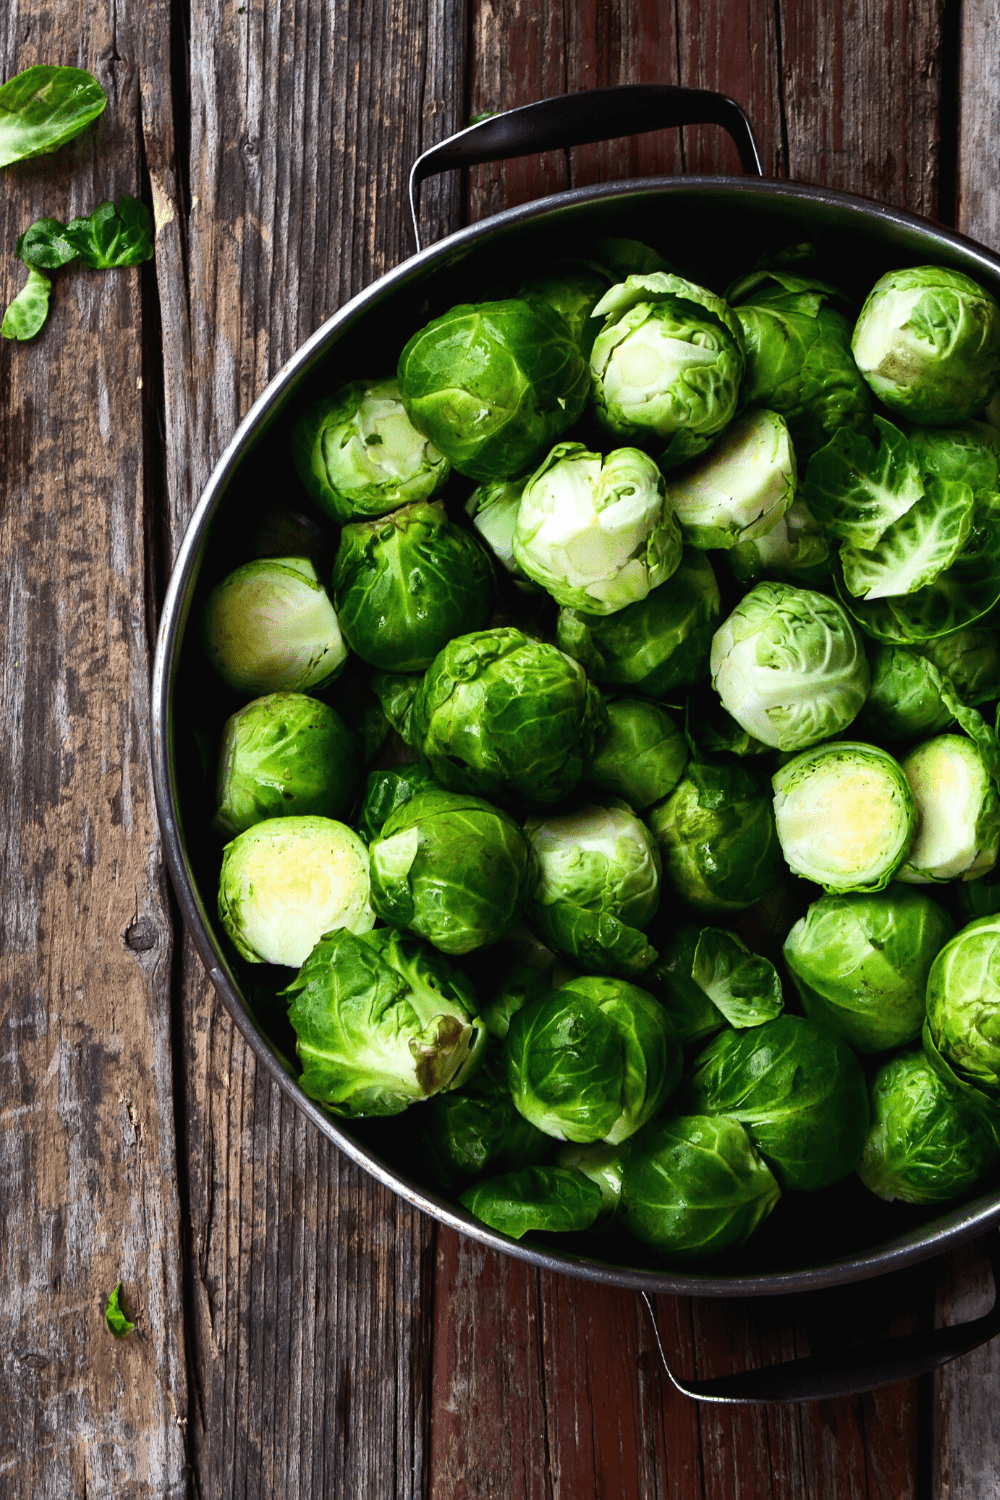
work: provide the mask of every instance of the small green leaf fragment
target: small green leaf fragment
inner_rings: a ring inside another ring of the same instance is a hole
[[[134,1330],[135,1324],[128,1319],[120,1302],[121,1282],[119,1282],[110,1295],[105,1310],[105,1319],[110,1332],[117,1338],[125,1338]]]
[[[28,282],[7,308],[0,329],[0,334],[3,338],[24,341],[35,337],[43,325],[48,314],[51,285],[50,277],[40,271],[29,268]]]
[[[65,225],[55,218],[44,218],[34,222],[18,239],[15,246],[15,254],[31,268],[42,270],[56,269],[75,259],[78,252],[65,238]]]
[[[73,219],[64,229],[64,239],[85,265],[93,269],[119,268],[139,264],[151,258],[154,253],[154,225],[148,209],[136,199],[123,195],[115,206],[109,201],[100,204],[89,217]]]
[[[36,65],[8,80],[0,89],[0,166],[54,151],[77,135],[105,109],[107,101],[105,91],[92,75],[80,69],[48,65]]]

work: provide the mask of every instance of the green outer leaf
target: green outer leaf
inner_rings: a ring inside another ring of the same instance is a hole
[[[48,315],[51,286],[50,278],[42,272],[29,267],[28,281],[6,310],[0,330],[1,337],[23,341],[33,338],[40,330]]]
[[[120,1298],[122,1284],[120,1281],[113,1290],[108,1299],[105,1310],[105,1321],[110,1332],[117,1338],[125,1338],[135,1329],[135,1323],[129,1320],[122,1308]]]
[[[739,1029],[756,1026],[777,1017],[783,1009],[782,987],[778,972],[769,960],[753,952],[734,934],[722,929],[706,928],[701,931],[693,956],[692,978],[701,987],[730,1024]]]
[[[601,1213],[602,1197],[600,1188],[581,1172],[574,1169],[542,1166],[532,1166],[475,1184],[460,1195],[459,1202],[471,1214],[494,1229],[517,1240],[530,1231],[550,1231],[569,1232],[587,1230]]]
[[[137,199],[124,195],[119,198],[116,208],[109,200],[99,204],[88,217],[76,218],[66,225],[62,238],[68,246],[72,247],[85,265],[92,269],[114,269],[140,264],[152,258],[155,252],[153,220],[147,208]]]
[[[77,135],[105,110],[107,99],[104,90],[92,75],[80,69],[37,64],[8,80],[0,89],[0,166],[54,151]]]
[[[852,594],[870,600],[911,594],[932,583],[953,564],[966,542],[972,528],[975,499],[970,486],[960,482],[929,479],[925,485],[925,493],[906,513],[889,527],[872,549],[857,548],[846,542],[841,545],[840,555],[845,585]]]
[[[680,923],[670,934],[664,949],[657,961],[643,976],[643,986],[658,998],[666,1010],[676,1039],[683,1045],[703,1040],[727,1024],[722,1013],[692,977],[694,955],[700,934],[694,924]]]
[[[18,239],[15,245],[15,255],[24,261],[27,266],[43,270],[56,269],[76,259],[78,251],[64,237],[65,224],[55,218],[43,218],[34,222]]]
[[[567,901],[557,901],[544,906],[536,901],[529,907],[528,920],[548,946],[573,957],[584,969],[624,977],[638,976],[655,961],[657,954],[642,931],[625,923],[609,911],[591,911]]]
[[[371,771],[365,783],[361,805],[357,820],[357,830],[368,844],[380,834],[388,817],[418,792],[437,788],[437,783],[427,768],[417,761],[388,769]]]
[[[450,1089],[431,1096],[412,1117],[416,1133],[413,1145],[414,1174],[445,1194],[455,1195],[474,1180],[483,1176],[516,1171],[545,1160],[552,1150],[552,1139],[535,1128],[516,1111],[507,1086],[501,1047],[493,1041],[486,1044],[481,1065],[460,1089]]]
[[[857,547],[873,548],[892,523],[903,517],[925,491],[916,456],[903,432],[878,415],[873,420],[882,441],[877,449],[865,435],[846,428],[839,430],[830,441],[809,463],[803,487],[803,497],[810,511],[828,531]]]

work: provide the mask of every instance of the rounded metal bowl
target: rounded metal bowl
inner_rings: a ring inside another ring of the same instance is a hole
[[[577,189],[519,207],[457,232],[389,272],[332,316],[283,368],[248,413],[219,462],[188,527],[167,593],[159,634],[153,684],[155,790],[170,874],[194,943],[223,1002],[259,1062],[326,1136],[383,1184],[438,1220],[496,1249],[545,1267],[599,1282],[654,1292],[726,1296],[799,1292],[873,1276],[943,1252],[1000,1224],[1000,1187],[938,1214],[881,1204],[853,1181],[824,1193],[784,1199],[760,1232],[739,1253],[701,1268],[601,1260],[599,1239],[564,1241],[540,1234],[515,1243],[404,1177],[366,1131],[331,1117],[301,1092],[252,992],[252,978],[234,958],[214,913],[219,845],[208,837],[204,805],[205,755],[217,693],[206,681],[190,622],[207,587],[236,564],[248,506],[270,487],[288,493],[287,420],[316,389],[357,371],[390,368],[410,333],[437,312],[550,256],[572,254],[591,235],[629,236],[657,245],[708,284],[721,285],[752,263],[762,246],[813,240],[844,286],[861,297],[889,267],[932,261],[964,271],[1000,295],[1000,258],[961,236],[902,212],[842,193],[757,178],[651,178]]]

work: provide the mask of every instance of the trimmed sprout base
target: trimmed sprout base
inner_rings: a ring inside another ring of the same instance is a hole
[[[795,456],[784,419],[771,411],[753,411],[733,423],[708,454],[669,484],[667,493],[677,512],[685,542],[695,547],[728,549],[770,533],[793,502],[796,479]]]

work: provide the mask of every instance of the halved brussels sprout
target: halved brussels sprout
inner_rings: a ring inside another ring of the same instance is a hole
[[[865,301],[851,340],[855,362],[877,397],[896,413],[919,422],[938,425],[965,421],[981,412],[996,391],[1000,369],[1000,307],[993,296],[964,273],[940,266],[923,266],[888,272],[877,282]]]
[[[392,925],[409,928],[446,953],[460,955],[497,940],[521,911],[534,886],[535,876],[529,845],[511,816],[477,797],[434,789],[417,792],[390,815],[370,847],[371,902],[379,916]]]
[[[528,819],[524,830],[538,866],[538,882],[527,918],[547,945],[574,957],[584,968],[614,974],[637,975],[657,957],[642,931],[654,915],[659,899],[661,860],[656,844],[646,825],[622,805],[604,808],[591,806],[545,819]]]
[[[720,593],[711,564],[704,553],[687,547],[667,586],[655,588],[642,600],[604,618],[572,609],[560,609],[556,637],[559,648],[581,662],[592,679],[603,687],[637,691],[652,697],[662,697],[676,689],[694,684],[707,670],[711,637],[720,613]]]
[[[639,812],[668,796],[679,780],[688,758],[688,746],[683,732],[664,709],[648,700],[632,698],[606,700],[608,731],[590,765],[587,777],[589,785],[597,791],[622,799]]]
[[[581,414],[587,395],[587,368],[579,347],[564,319],[545,305],[516,299],[455,306],[413,335],[401,353],[397,373],[401,395],[410,420],[447,457],[458,472],[478,481],[512,478],[539,461],[542,455]]]
[[[549,1166],[533,1166],[474,1184],[460,1195],[459,1202],[473,1216],[498,1231],[516,1239],[531,1231],[568,1232],[587,1230],[599,1216],[602,1204],[600,1189],[579,1171]]]
[[[829,596],[779,583],[764,582],[751,590],[717,631],[712,641],[711,660],[713,684],[725,708],[747,732],[767,745],[786,751],[803,749],[844,729],[860,711],[869,688],[869,669],[861,641],[844,609]]]
[[[899,880],[915,884],[947,881],[960,877],[969,881],[989,872],[995,865],[1000,844],[1000,793],[974,740],[958,735],[942,735],[913,749],[901,763],[913,796],[917,814],[917,826],[906,860],[896,874]]]
[[[666,491],[679,519],[685,543],[696,547],[730,549],[769,533],[792,504],[796,482],[795,455],[784,419],[770,411],[750,411],[732,424],[708,454],[671,480]]]
[[[889,754],[873,745],[846,741],[825,744],[803,752],[780,769],[772,779],[777,835],[786,861],[793,872],[819,884],[831,893],[884,890],[905,859],[917,825],[913,796],[901,766]]]
[[[305,1093],[343,1116],[393,1115],[443,1089],[459,1087],[478,1064],[487,1037],[476,1016],[475,995],[463,974],[418,940],[389,928],[356,934],[343,930],[326,933],[283,993],[290,998],[288,1017],[298,1037],[297,1049],[304,1067],[299,1083]]]
[[[711,913],[740,910],[756,903],[774,887],[782,875],[782,860],[770,798],[750,773],[741,767],[690,762],[679,784],[668,800],[648,813],[647,821],[660,847],[665,874],[680,897],[701,912]]]
[[[298,691],[323,688],[336,677],[348,657],[333,604],[319,580],[312,562],[305,557],[257,559],[234,570],[210,592],[202,616],[202,637],[206,655],[219,676],[235,691],[257,695],[283,690]]]
[[[507,1078],[517,1110],[550,1137],[582,1143],[604,1140],[614,1144],[626,1140],[659,1110],[679,1081],[683,1056],[664,1010],[648,993],[620,979],[590,976],[577,979],[526,1006],[513,1015],[505,1044]]]
[[[367,778],[357,821],[358,831],[369,846],[373,839],[380,835],[388,817],[418,793],[438,789],[438,784],[428,769],[419,762],[371,772]]]
[[[895,884],[885,892],[825,895],[811,905],[806,914],[792,928],[784,944],[784,957],[807,1015],[863,1052],[875,1052],[900,1046],[919,1037],[924,1020],[927,979],[933,959],[955,930],[953,921],[934,901],[922,893]]]
[[[217,809],[212,827],[228,839],[261,821],[278,816],[311,815],[334,818],[349,812],[361,774],[358,742],[338,713],[329,706],[301,693],[274,693],[251,702],[229,718],[223,732],[216,795]]]
[[[592,757],[598,730],[603,727],[604,711],[596,690],[589,684],[581,667],[553,646],[530,639],[515,628],[500,628],[460,637],[450,642],[427,670],[413,707],[413,741],[437,778],[446,787],[502,800],[517,797],[536,807],[560,801],[574,789]]]
[[[976,1109],[959,1089],[950,1085],[936,1072],[922,1052],[918,1051],[891,1059],[880,1068],[871,1085],[872,1121],[858,1173],[863,1184],[884,1200],[921,1204],[945,1203],[969,1191],[996,1167],[1000,1157],[997,1124],[990,1123],[984,1110]]]
[[[604,616],[639,601],[676,571],[682,552],[680,527],[665,493],[665,482],[653,460],[636,448],[620,448],[603,457],[579,443],[557,444],[523,488],[513,540],[514,558],[524,573],[547,590],[561,605]]]
[[[217,903],[221,922],[242,957],[249,962],[300,966],[323,935],[341,927],[360,934],[372,929],[376,918],[370,904],[367,849],[356,833],[341,823],[321,816],[270,818],[241,833],[224,850]]]
[[[379,516],[411,502],[427,499],[443,486],[451,468],[447,459],[408,419],[394,378],[378,382],[354,381],[311,406],[297,423],[293,435],[293,457],[301,480],[318,506],[336,521],[348,521],[355,516]]]
[[[941,700],[941,676],[924,652],[915,648],[882,644],[871,655],[871,684],[868,696],[855,724],[856,730],[899,742],[937,733],[953,721],[951,710]]]
[[[732,1118],[691,1115],[652,1122],[622,1148],[620,1154],[621,1194],[617,1221],[632,1237],[666,1254],[687,1257],[712,1255],[744,1243],[771,1211],[782,1195],[777,1180],[756,1150],[745,1128]]]
[[[955,935],[936,956],[928,977],[924,1046],[934,1064],[935,1052],[962,1083],[968,1084],[994,1097],[1000,1095],[1000,916],[990,915],[973,921]]]
[[[831,551],[829,540],[803,500],[797,498],[768,532],[737,544],[728,554],[728,561],[739,583],[749,587],[762,579],[794,584],[803,587],[817,587],[830,573]]]
[[[681,1106],[692,1113],[726,1116],[741,1123],[784,1189],[814,1190],[832,1185],[858,1167],[869,1126],[869,1105],[864,1073],[849,1046],[809,1019],[783,1016],[744,1031],[726,1030],[712,1040],[695,1061],[693,1075],[683,1091]]]
[[[595,307],[593,316],[606,319],[590,352],[593,397],[597,418],[608,431],[625,439],[669,439],[660,464],[669,468],[705,450],[735,414],[744,365],[743,337],[738,320],[722,298],[673,274],[629,275],[623,284],[612,287]]]
[[[442,502],[419,502],[373,521],[344,526],[332,578],[333,594],[341,629],[349,645],[364,661],[377,668],[397,673],[423,671],[451,638],[480,628],[490,616],[495,595],[493,571],[485,551],[465,529],[450,522]]]

